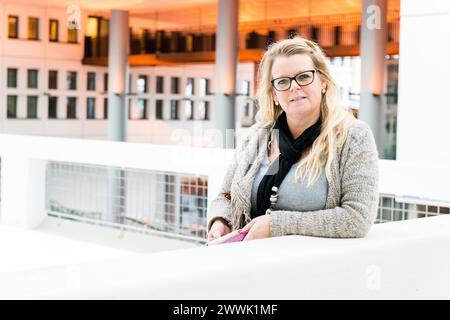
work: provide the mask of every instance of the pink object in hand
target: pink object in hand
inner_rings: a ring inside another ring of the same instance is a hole
[[[206,244],[208,245],[212,245],[228,243],[235,242],[243,241],[247,234],[247,232],[242,232],[241,230],[237,230],[232,232],[231,232],[221,237],[211,241]]]

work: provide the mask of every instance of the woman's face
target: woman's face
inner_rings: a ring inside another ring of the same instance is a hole
[[[288,119],[294,120],[311,119],[316,119],[320,114],[320,104],[322,96],[322,91],[325,87],[325,83],[321,80],[317,70],[314,74],[308,73],[300,75],[297,79],[305,83],[309,82],[308,77],[313,76],[314,80],[309,84],[301,86],[294,80],[291,81],[290,88],[284,91],[278,91],[272,87],[275,94],[275,99],[286,113]],[[276,79],[282,77],[293,77],[307,70],[315,70],[312,60],[307,54],[297,54],[288,57],[282,56],[275,58],[272,68],[272,79]],[[277,82],[279,87],[290,83],[285,79],[281,79],[281,82]]]

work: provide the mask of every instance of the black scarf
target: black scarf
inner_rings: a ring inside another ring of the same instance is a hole
[[[279,188],[283,180],[290,170],[291,166],[299,160],[304,150],[311,146],[315,140],[319,135],[322,122],[320,116],[317,122],[305,130],[298,138],[294,140],[289,130],[285,112],[282,112],[277,119],[273,129],[279,129],[279,135],[278,144],[280,151],[279,157],[273,161],[259,185],[257,193],[257,210],[255,210],[255,216],[264,215],[271,204],[270,197],[273,192],[272,189],[273,186]]]

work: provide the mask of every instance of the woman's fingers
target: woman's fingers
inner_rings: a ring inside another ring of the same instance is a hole
[[[256,221],[256,219],[251,220],[247,225],[246,225],[242,228],[241,232],[249,232],[252,227]]]

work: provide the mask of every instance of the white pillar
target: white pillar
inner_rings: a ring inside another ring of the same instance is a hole
[[[108,139],[115,141],[127,141],[128,107],[128,98],[127,93],[129,78],[129,68],[128,64],[129,46],[129,33],[128,12],[120,10],[112,10],[111,15],[109,31],[108,85]],[[121,215],[125,210],[125,190],[126,180],[124,171],[113,168],[108,168],[107,172],[108,180],[107,215],[105,218],[108,222],[121,223],[122,219]]]
[[[222,146],[226,148],[234,148],[234,141],[233,137],[235,128],[235,96],[236,74],[238,54],[238,46],[239,42],[238,35],[238,18],[239,0],[218,0],[218,18],[216,44],[216,78],[215,103],[213,111],[215,127],[219,130],[222,135]]]
[[[120,10],[111,10],[109,42],[108,74],[108,139],[115,141],[127,141],[127,124],[128,120],[127,113],[127,96],[126,94],[129,68],[128,67],[129,39],[128,12]]]
[[[45,171],[46,161],[42,160],[32,159],[20,154],[3,154],[1,160],[1,224],[25,228],[35,228],[41,225],[47,215],[45,205]]]
[[[387,36],[387,0],[363,0],[361,27],[360,52],[361,60],[361,89],[359,118],[368,123],[373,132],[378,148],[381,157],[382,155],[383,145],[382,140],[384,130],[382,126],[383,118],[383,112],[385,79],[386,67],[385,59]]]

